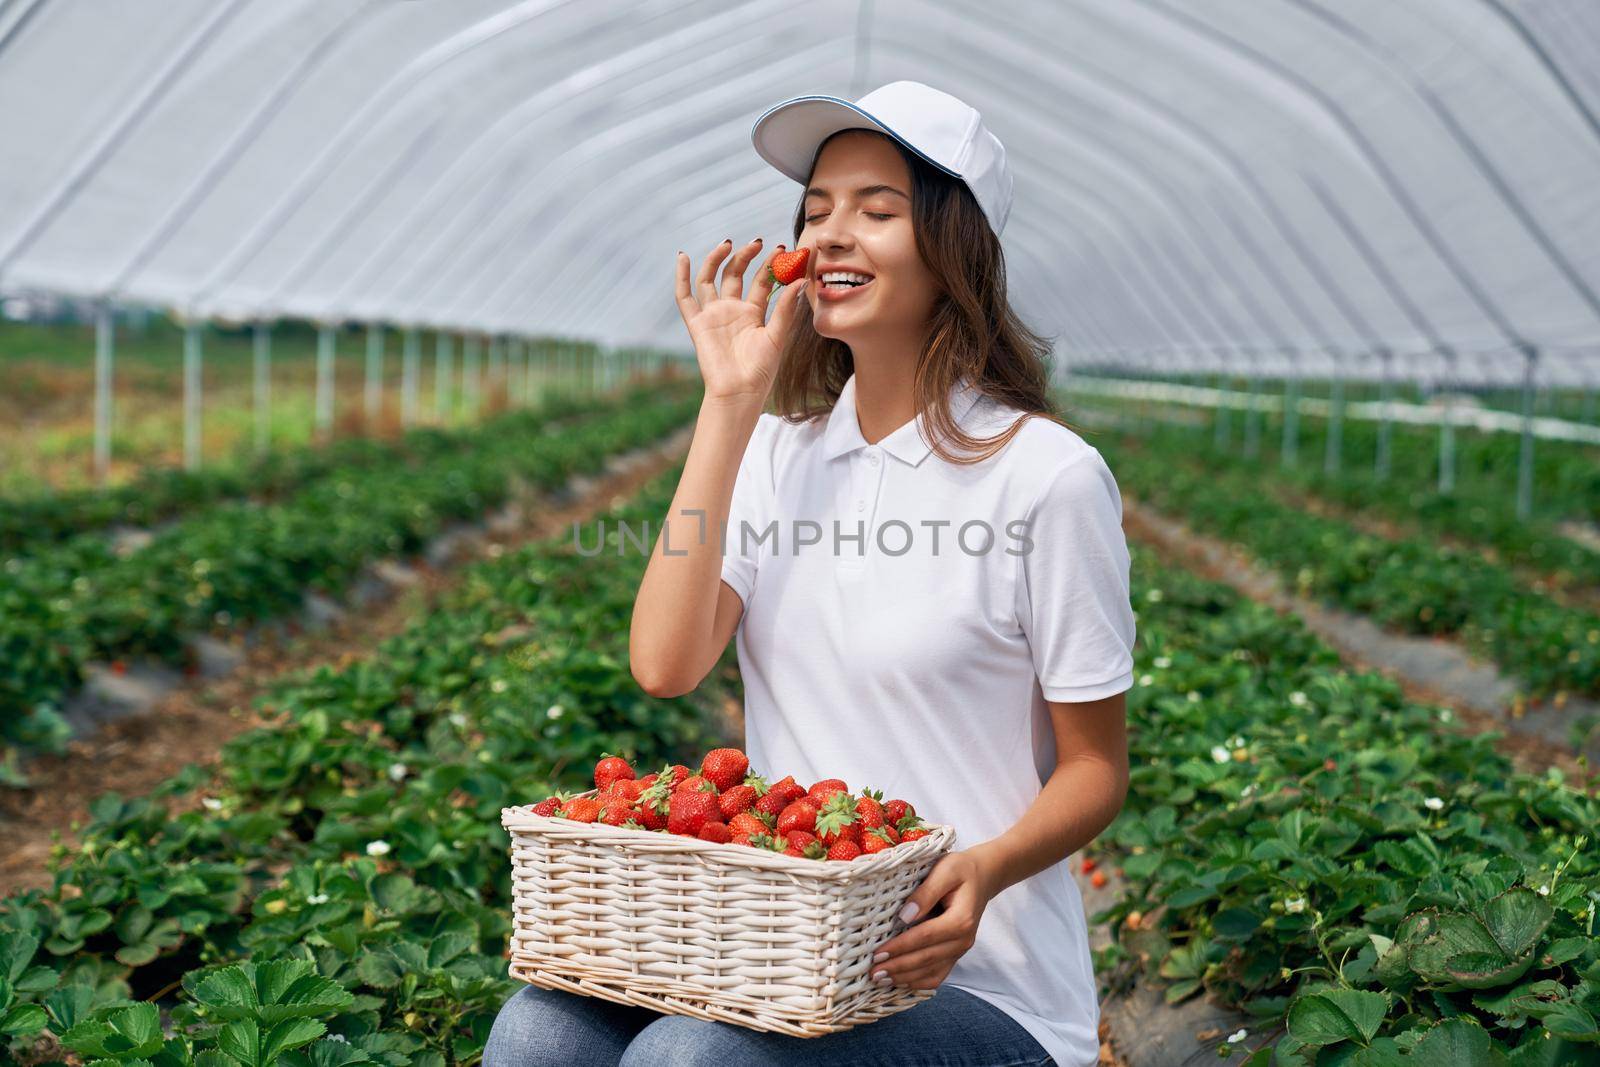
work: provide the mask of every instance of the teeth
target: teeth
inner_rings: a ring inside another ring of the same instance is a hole
[[[863,284],[871,280],[870,276],[846,272],[829,272],[820,276],[824,284],[845,281]]]

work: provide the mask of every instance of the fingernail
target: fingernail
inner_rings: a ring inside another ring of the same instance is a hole
[[[758,244],[762,244],[762,238],[758,237],[752,243]]]
[[[900,910],[899,917],[902,922],[909,922],[919,913],[919,904],[913,901],[908,903]]]
[[[874,963],[878,963],[888,958],[889,954],[885,951],[880,950],[874,955],[873,960]]]
[[[725,238],[723,243],[731,245],[731,238]]]
[[[887,979],[887,973],[883,970],[880,969],[873,974],[873,979],[879,981],[883,981]]]

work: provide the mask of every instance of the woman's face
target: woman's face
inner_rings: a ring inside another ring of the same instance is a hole
[[[887,139],[861,130],[835,136],[821,151],[804,200],[805,225],[797,247],[813,247],[806,292],[816,333],[854,346],[864,342],[881,343],[920,336],[925,331],[939,296],[936,286],[917,249],[911,212],[911,176],[905,160]],[[851,289],[824,288],[822,274],[840,269],[872,277],[869,284]],[[888,186],[862,195],[858,190],[875,186]]]

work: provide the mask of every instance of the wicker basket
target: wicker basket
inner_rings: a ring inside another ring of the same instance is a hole
[[[954,828],[934,825],[926,837],[848,862],[814,860],[683,836],[534,815],[530,806],[502,808],[502,824],[511,836],[514,907],[509,974],[532,985],[801,1037],[821,1036],[896,1013],[934,995],[934,991],[883,985],[871,979],[872,955],[882,943],[906,927],[896,914],[936,861],[954,845]]]

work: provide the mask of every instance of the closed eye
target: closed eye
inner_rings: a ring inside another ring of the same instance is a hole
[[[871,217],[881,220],[885,220],[894,217],[893,214],[869,212],[865,212]],[[808,225],[825,216],[819,214],[805,217],[805,221]]]

